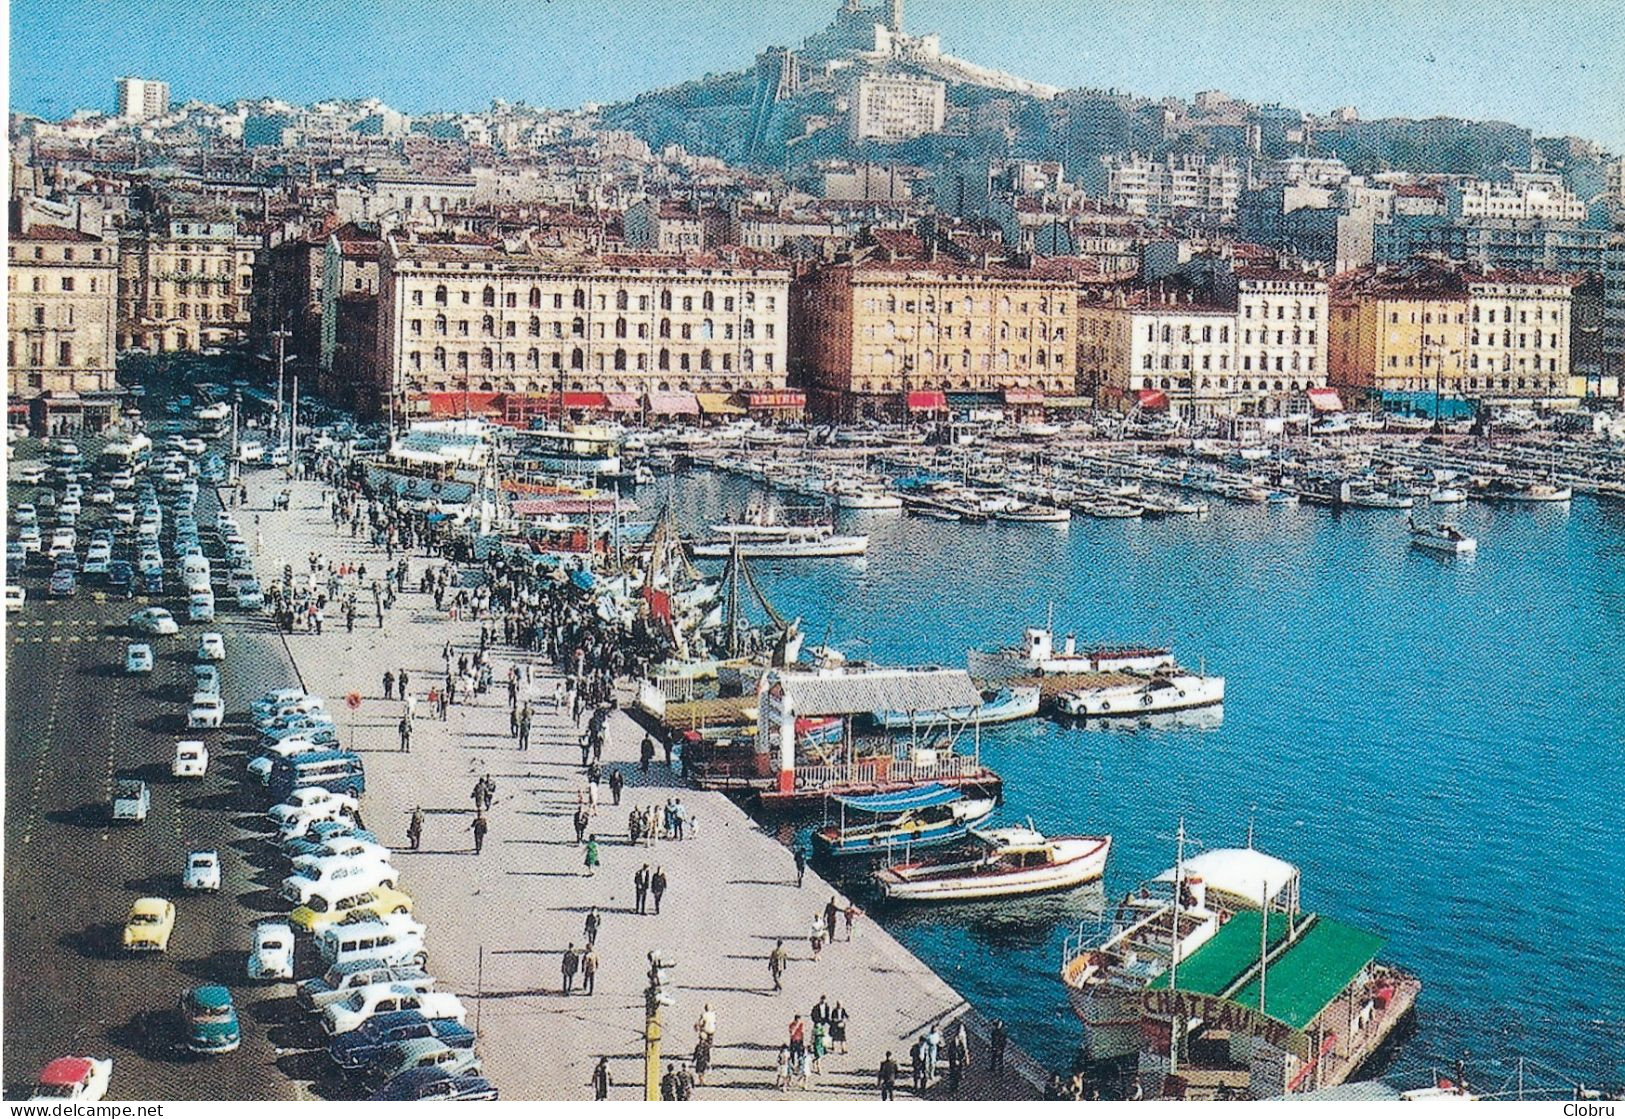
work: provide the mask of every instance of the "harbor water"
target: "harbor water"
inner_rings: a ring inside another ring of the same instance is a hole
[[[841,526],[872,536],[866,559],[753,563],[759,583],[783,615],[804,617],[810,645],[826,639],[847,655],[888,663],[963,666],[967,648],[1013,642],[1053,606],[1055,631],[1083,642],[1163,643],[1228,680],[1222,720],[1096,729],[1035,720],[983,733],[983,758],[1006,779],[1000,823],[1031,818],[1049,834],[1110,832],[1115,843],[1103,891],[998,906],[877,912],[898,937],[1051,1068],[1069,1065],[1082,1035],[1057,975],[1065,938],[1090,914],[1173,862],[1178,819],[1202,847],[1244,845],[1250,823],[1258,846],[1302,867],[1304,904],[1386,936],[1383,958],[1417,972],[1425,984],[1415,1032],[1390,1072],[1409,1083],[1464,1056],[1483,1081],[1522,1058],[1589,1084],[1625,1083],[1625,954],[1618,927],[1625,890],[1618,831],[1625,820],[1625,505],[1582,498],[1558,507],[1454,506],[1448,515],[1481,542],[1476,559],[1446,559],[1411,549],[1403,512],[1219,506],[1208,520],[1077,521],[1069,525],[947,524],[894,514],[843,514]],[[741,478],[694,471],[637,491],[648,513],[668,500],[687,526],[737,516],[768,497]]]

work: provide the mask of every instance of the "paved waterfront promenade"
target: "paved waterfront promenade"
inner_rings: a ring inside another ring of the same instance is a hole
[[[366,593],[352,633],[332,607],[322,634],[292,633],[286,643],[303,686],[327,697],[343,739],[366,756],[365,824],[398,849],[395,862],[429,932],[432,974],[467,1000],[488,1073],[508,1098],[590,1098],[589,1076],[600,1055],[609,1056],[614,1098],[641,1097],[645,954],[656,947],[673,959],[674,1004],[666,1009],[663,1059],[690,1056],[702,1007],[709,1002],[719,1022],[710,1071],[696,1098],[776,1098],[774,1060],[794,1014],[806,1019],[820,995],[850,1011],[849,1055],[829,1054],[801,1096],[876,1097],[876,1068],[889,1048],[901,1066],[900,1094],[909,1095],[908,1047],[933,1024],[968,1023],[973,1065],[957,1095],[967,1098],[1032,1098],[1043,1074],[1012,1045],[1003,1075],[989,1072],[983,1023],[948,985],[862,914],[850,942],[836,940],[813,962],[808,941],[809,927],[835,891],[811,869],[798,890],[790,852],[724,796],[683,788],[659,759],[646,778],[637,767],[641,729],[619,711],[609,721],[603,764],[627,777],[621,807],[600,806],[590,829],[598,838],[603,865],[589,876],[571,821],[585,780],[571,714],[550,704],[556,681],[538,668],[531,685],[537,715],[527,753],[510,736],[504,679],[509,662],[529,656],[497,647],[493,692],[452,708],[443,723],[420,701],[409,755],[398,750],[402,703],[382,699],[382,674],[405,667],[418,697],[443,678],[442,645],[478,648],[479,623],[451,620],[414,588],[428,558],[413,554],[409,586],[380,629]],[[381,576],[387,562],[382,552],[335,530],[317,482],[292,483],[292,509],[272,513],[271,494],[287,486],[279,472],[249,475],[249,507],[236,513],[247,539],[261,541],[256,563],[267,587],[287,563],[305,573],[309,552],[362,563]],[[628,810],[680,796],[696,826],[692,838],[634,847],[628,843]],[[567,944],[583,945],[585,915],[595,905],[603,918],[596,947],[601,963],[594,995],[562,995],[560,961]],[[645,863],[663,868],[670,884],[659,916],[635,913],[632,876]],[[495,779],[496,793],[483,855],[472,853],[472,787],[482,774]],[[791,958],[782,993],[773,992],[766,957],[781,937]],[[420,851],[405,850],[407,815],[419,804],[427,815]],[[948,1097],[945,1062],[929,1097]],[[365,698],[352,716],[341,701],[352,690]]]

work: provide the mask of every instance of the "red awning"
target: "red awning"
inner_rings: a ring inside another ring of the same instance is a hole
[[[444,418],[501,412],[501,394],[494,392],[430,392],[425,395],[431,416]]]
[[[1309,389],[1307,394],[1311,405],[1316,411],[1325,412],[1337,412],[1343,410],[1343,403],[1337,390],[1325,387]]]
[[[1142,389],[1137,391],[1137,401],[1141,409],[1148,411],[1166,411],[1169,406],[1169,401],[1165,392],[1157,389]]]
[[[608,407],[608,400],[606,394],[599,392],[568,392],[564,392],[564,404],[567,409],[604,409]]]
[[[1003,396],[1005,403],[1015,405],[1041,405],[1045,403],[1045,396],[1042,391],[1029,389],[1004,389]]]
[[[640,411],[641,406],[638,398],[635,394],[622,392],[611,392],[605,394],[607,409],[613,412],[626,413],[635,413]]]
[[[750,409],[785,409],[804,408],[806,404],[806,395],[802,392],[790,390],[777,391],[753,392],[747,394],[747,404]]]
[[[692,392],[650,392],[648,396],[650,413],[657,415],[700,415],[700,405],[697,397]]]
[[[913,391],[908,393],[906,403],[909,411],[945,411],[947,407],[945,394],[941,391]]]

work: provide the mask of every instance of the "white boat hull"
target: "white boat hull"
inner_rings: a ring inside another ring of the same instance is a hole
[[[1216,676],[1179,675],[1160,679],[1149,684],[1124,685],[1067,693],[1058,698],[1058,706],[1064,713],[1078,717],[1117,716],[1170,712],[1210,706],[1222,703],[1224,698],[1224,678]]]
[[[970,874],[957,877],[941,877],[915,881],[907,880],[907,868],[879,872],[875,878],[887,898],[900,901],[970,901],[1065,890],[1099,880],[1103,875],[1111,845],[1110,836],[1054,839],[1057,861],[1043,866],[980,875]]]
[[[1425,536],[1414,536],[1411,542],[1413,547],[1437,553],[1451,555],[1475,555],[1477,548],[1476,540],[1470,539],[1456,541]]]
[[[833,499],[838,508],[854,511],[887,511],[900,510],[904,507],[901,498],[895,495],[882,493],[837,493]]]
[[[726,559],[737,546],[739,556],[749,559],[778,559],[829,558],[859,556],[866,554],[869,539],[867,535],[854,536],[832,536],[806,541],[739,541],[737,545],[731,542],[713,542],[695,545],[692,550],[695,557],[705,559]]]

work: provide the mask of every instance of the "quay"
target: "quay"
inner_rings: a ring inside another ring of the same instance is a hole
[[[673,960],[674,1003],[664,1011],[662,1065],[688,1057],[697,1039],[692,1025],[708,1004],[719,1019],[711,1069],[698,1098],[777,1098],[774,1061],[793,1015],[805,1019],[821,996],[848,1009],[851,1053],[828,1055],[803,1094],[818,1097],[876,1098],[876,1070],[888,1050],[899,1063],[907,1095],[909,1046],[935,1025],[946,1036],[964,1022],[972,1058],[958,1098],[1008,1099],[1037,1097],[1048,1074],[1012,1043],[1000,1075],[989,1069],[989,1022],[865,913],[814,962],[807,940],[814,917],[839,892],[810,868],[800,888],[790,851],[723,793],[685,788],[662,759],[640,773],[641,727],[620,709],[609,719],[603,764],[626,779],[622,805],[601,805],[591,821],[603,865],[589,873],[571,820],[585,786],[576,725],[551,700],[559,681],[522,650],[494,649],[497,679],[516,661],[532,669],[528,693],[538,712],[529,751],[517,750],[502,689],[451,706],[443,723],[419,703],[409,752],[400,751],[397,726],[405,707],[382,698],[382,673],[406,668],[417,696],[443,676],[442,647],[478,648],[479,622],[451,620],[415,587],[428,557],[411,555],[409,588],[379,626],[369,612],[348,633],[341,621],[284,637],[292,676],[335,706],[343,742],[366,758],[365,822],[389,845],[428,936],[431,974],[468,1005],[487,1073],[508,1099],[590,1098],[589,1078],[600,1056],[608,1057],[615,1098],[642,1098],[647,953],[655,949]],[[289,564],[301,572],[310,553],[384,569],[383,551],[335,531],[319,483],[248,474],[249,503],[237,516],[263,539],[255,562],[267,585]],[[628,839],[628,811],[679,797],[691,821],[689,838],[634,846]],[[567,945],[583,946],[585,916],[595,907],[603,920],[595,947],[601,961],[594,995],[562,994],[560,962]],[[662,868],[670,883],[660,915],[639,915],[633,903],[633,875],[645,864]],[[484,853],[473,854],[471,787],[483,775],[497,783]],[[766,958],[781,939],[791,958],[781,994],[773,989]],[[427,818],[420,850],[406,849],[405,823],[419,805]],[[291,491],[288,511],[272,511],[272,495]],[[337,701],[353,692],[363,698],[348,714]],[[950,1099],[944,1077],[924,1095]]]

